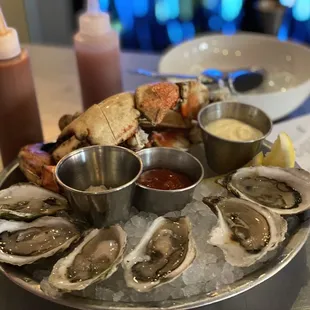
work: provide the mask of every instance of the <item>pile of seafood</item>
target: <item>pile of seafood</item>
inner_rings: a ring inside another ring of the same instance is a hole
[[[202,142],[195,119],[201,106],[223,98],[210,94],[207,87],[195,81],[174,84],[166,82],[139,86],[134,93],[124,93],[110,97],[101,103],[95,105],[82,114],[66,115],[58,122],[61,132],[56,143],[24,146],[19,154],[19,167],[30,183],[20,183],[0,191],[0,262],[25,268],[40,269],[43,264],[48,270],[41,279],[41,287],[47,294],[51,291],[61,293],[78,292],[87,297],[88,292],[101,283],[112,292],[113,297],[99,296],[105,300],[125,301],[156,300],[154,293],[162,300],[178,298],[216,290],[221,285],[231,283],[249,272],[249,268],[259,264],[281,249],[281,245],[292,233],[292,223],[298,226],[300,219],[298,215],[310,208],[310,174],[302,169],[257,166],[242,168],[224,176],[203,180],[196,189],[193,201],[180,211],[170,212],[162,216],[133,210],[129,221],[98,229],[77,216],[62,195],[54,178],[54,167],[61,158],[75,149],[90,145],[121,145],[135,150],[155,146],[168,146],[188,150],[190,145]],[[235,275],[218,279],[227,270]]]
[[[176,148],[184,150],[188,150],[192,144],[197,144],[201,142],[201,135],[196,120],[199,110],[204,106],[213,102],[225,100],[230,94],[224,89],[210,92],[207,86],[197,81],[189,81],[177,83],[163,82],[139,86],[134,93],[127,92],[112,96],[100,103],[94,105],[82,114],[64,115],[59,121],[59,127],[61,131],[56,143],[51,143],[48,148],[42,144],[28,145],[23,148],[18,155],[20,168],[26,176],[29,181],[59,193],[59,188],[54,177],[55,164],[64,156],[72,151],[82,147],[93,145],[119,145],[137,151],[147,147],[159,146]]]
[[[192,202],[182,210],[159,217],[155,216],[137,242],[128,241],[128,223],[122,223],[99,229],[93,229],[73,216],[66,199],[58,194],[29,183],[16,184],[7,189],[0,191],[0,262],[20,266],[29,265],[58,253],[57,260],[51,267],[50,273],[43,283],[48,283],[49,287],[59,292],[81,291],[95,283],[106,280],[116,273],[122,272],[123,283],[127,283],[123,290],[130,288],[139,293],[148,292],[174,281],[195,266],[197,260],[200,261],[209,254],[204,252],[204,243],[214,246],[221,250],[223,257],[230,266],[245,268],[260,262],[270,252],[275,252],[288,235],[288,219],[310,208],[310,173],[296,168],[284,168],[258,166],[242,168],[223,177],[203,180]],[[217,219],[213,224],[209,233],[204,222],[208,218],[213,219],[210,213],[214,214]],[[199,218],[195,224],[203,223],[204,227],[199,232],[197,227],[193,228],[191,223],[198,213]],[[191,212],[193,203],[199,204],[198,210]],[[211,279],[204,278],[206,284]],[[151,301],[153,295],[147,295]]]

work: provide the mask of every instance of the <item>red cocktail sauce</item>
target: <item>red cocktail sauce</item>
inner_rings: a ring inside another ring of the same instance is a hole
[[[186,175],[167,169],[160,168],[158,169],[154,169],[148,170],[142,173],[137,182],[139,184],[150,188],[162,190],[169,190],[182,189],[192,185],[193,183]]]

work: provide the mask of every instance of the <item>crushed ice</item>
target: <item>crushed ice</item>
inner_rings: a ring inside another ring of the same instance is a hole
[[[260,268],[265,263],[273,258],[277,255],[276,251],[270,252],[259,262],[247,268],[243,268],[233,267],[225,261],[222,251],[218,248],[211,245],[206,242],[213,227],[217,222],[217,218],[209,208],[200,201],[203,196],[207,196],[211,194],[226,195],[222,188],[210,181],[204,180],[195,192],[194,200],[181,211],[171,212],[164,215],[170,217],[188,216],[192,225],[192,231],[195,241],[197,249],[197,255],[191,266],[179,277],[173,281],[155,289],[147,293],[140,293],[127,287],[123,277],[123,271],[120,265],[118,270],[111,278],[96,284],[91,285],[81,292],[72,292],[71,294],[82,296],[86,298],[119,302],[119,301],[128,302],[160,301],[170,299],[177,299],[196,295],[209,293],[213,291],[231,284]],[[130,220],[122,224],[128,236],[128,241],[125,255],[133,249],[138,243],[146,231],[158,216],[152,213],[140,212],[133,207]],[[39,271],[44,278],[41,284],[41,288],[48,295],[53,297],[57,296],[58,292],[50,286],[46,280],[46,271]],[[291,234],[299,224],[299,220],[297,216],[291,216],[286,219],[288,223],[288,234]]]
[[[120,266],[118,270],[113,276],[105,281],[90,286],[81,292],[74,292],[71,294],[80,295],[87,298],[93,298],[101,300],[107,300],[116,302],[121,301],[127,302],[160,301],[169,299],[177,299],[210,292],[232,283],[240,279],[261,267],[262,263],[256,264],[248,268],[241,268],[233,267],[225,261],[222,251],[218,248],[211,245],[206,242],[213,227],[217,222],[217,218],[209,208],[200,201],[194,200],[181,211],[170,212],[165,215],[171,217],[188,216],[192,224],[192,231],[195,241],[197,249],[197,255],[192,265],[179,277],[174,281],[157,288],[147,293],[140,293],[127,287],[123,277],[123,271]],[[135,211],[130,220],[123,225],[128,235],[127,253],[133,249],[138,243],[146,231],[157,217],[157,215],[149,213]],[[273,257],[276,253],[272,252],[264,261]]]

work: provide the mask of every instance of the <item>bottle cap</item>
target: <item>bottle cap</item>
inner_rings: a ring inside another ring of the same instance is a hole
[[[12,59],[13,58],[17,56],[21,53],[21,49],[18,35],[17,31],[13,28],[7,27],[7,26],[1,7],[0,10],[0,60]]]
[[[101,11],[100,7],[99,0],[87,0],[87,11],[79,17],[79,24],[80,32],[86,35],[91,36],[98,36],[102,35],[111,30],[110,18],[109,14]]]

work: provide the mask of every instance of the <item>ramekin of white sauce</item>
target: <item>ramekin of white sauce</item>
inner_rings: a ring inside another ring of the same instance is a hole
[[[261,150],[263,141],[270,132],[272,128],[272,121],[263,111],[253,106],[237,102],[230,102],[220,102],[211,104],[200,110],[198,117],[198,122],[202,133],[208,165],[210,169],[217,173],[225,173],[240,168],[246,164]]]
[[[230,118],[222,118],[224,119],[219,119],[212,121],[205,126],[206,131],[220,138],[235,141],[248,141],[255,140],[259,139],[265,135],[258,129],[242,121],[236,119]]]

